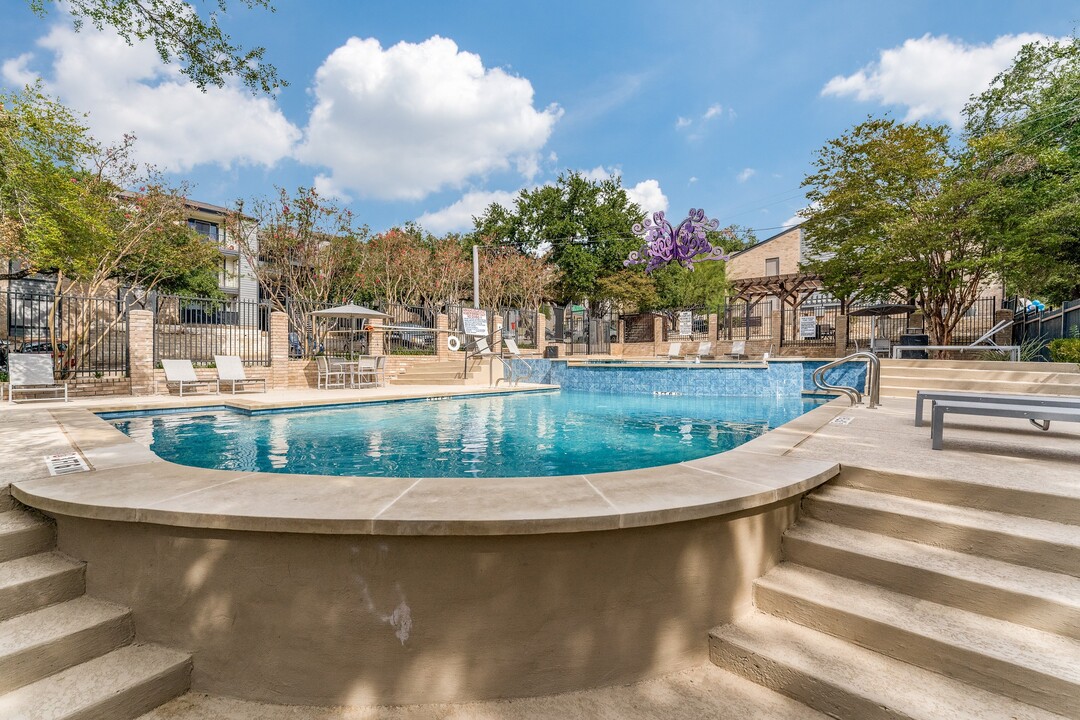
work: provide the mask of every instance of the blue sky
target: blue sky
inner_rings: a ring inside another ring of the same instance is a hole
[[[581,2],[387,2],[278,0],[276,14],[236,7],[223,24],[238,42],[266,46],[266,56],[291,84],[273,98],[255,98],[238,86],[201,94],[159,63],[150,48],[132,48],[91,28],[76,36],[56,10],[44,21],[31,15],[24,0],[0,0],[0,84],[9,90],[38,76],[65,102],[90,114],[90,125],[100,140],[135,131],[141,158],[192,185],[190,196],[218,205],[273,192],[274,186],[315,185],[343,199],[375,231],[415,219],[436,233],[470,228],[469,218],[491,201],[507,202],[519,189],[553,181],[560,171],[617,172],[646,210],[666,209],[674,220],[696,206],[722,221],[755,228],[760,239],[773,234],[805,204],[799,185],[817,148],[869,114],[954,123],[965,98],[1005,66],[1019,44],[1039,36],[1069,36],[1080,22],[1077,3],[1040,0],[1021,2]]]

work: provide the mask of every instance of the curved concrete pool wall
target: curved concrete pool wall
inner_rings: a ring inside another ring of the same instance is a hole
[[[204,470],[165,463],[86,410],[53,411],[67,434],[96,466],[91,473],[20,482],[12,487],[16,499],[56,517],[60,550],[87,563],[87,592],[132,607],[139,640],[162,643],[194,654],[193,690],[258,700],[302,704],[411,704],[539,695],[623,683],[707,662],[707,631],[749,609],[751,582],[779,561],[780,535],[795,520],[801,495],[836,474],[836,464],[782,457],[784,451],[844,409],[833,403],[815,410],[737,450],[679,465],[591,476],[479,480],[316,477]]]

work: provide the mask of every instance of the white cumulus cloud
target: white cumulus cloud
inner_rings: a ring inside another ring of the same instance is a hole
[[[626,188],[627,196],[632,202],[636,203],[647,213],[661,211],[666,212],[669,206],[669,202],[657,179],[648,179],[637,183],[632,187]]]
[[[703,114],[702,119],[707,121],[722,115],[723,111],[723,106],[717,103],[709,106],[705,113]]]
[[[736,178],[738,183],[744,183],[757,174],[754,168],[747,167],[745,168],[737,174]]]
[[[961,111],[971,95],[981,92],[997,74],[1007,68],[1018,51],[1024,44],[1047,39],[1040,35],[1026,33],[1015,35],[1004,35],[987,44],[970,44],[944,36],[925,35],[920,38],[906,40],[901,46],[881,51],[878,61],[870,63],[853,74],[833,77],[821,91],[824,96],[855,97],[858,101],[907,106],[906,120],[942,119],[957,127],[962,123]]]
[[[527,179],[538,170],[538,153],[545,144],[563,110],[554,105],[541,110],[534,108],[532,83],[496,68],[485,68],[479,55],[459,50],[454,41],[436,36],[419,43],[402,42],[385,50],[376,39],[352,38],[331,53],[316,73],[315,106],[296,156],[302,161],[327,168],[328,172],[318,178],[318,186],[340,195],[354,194],[385,199],[419,199],[444,187],[459,186],[469,178],[514,167]]]
[[[472,217],[481,215],[492,203],[496,203],[510,210],[514,208],[518,192],[498,191],[472,191],[466,193],[458,200],[452,204],[436,211],[424,213],[416,221],[428,231],[439,236],[448,232],[470,230],[473,225]]]
[[[47,73],[34,70],[35,55],[28,54],[5,61],[0,68],[4,80],[13,86],[24,85],[41,76],[47,92],[75,109],[90,112],[87,121],[92,136],[103,142],[115,142],[128,132],[137,136],[135,150],[139,160],[173,172],[184,172],[199,164],[215,164],[226,168],[238,163],[270,166],[290,154],[300,134],[270,98],[255,98],[237,83],[201,92],[174,66],[163,65],[151,43],[139,42],[131,47],[113,34],[98,32],[88,26],[78,33],[68,27],[57,24],[37,44],[48,54],[51,65]]]

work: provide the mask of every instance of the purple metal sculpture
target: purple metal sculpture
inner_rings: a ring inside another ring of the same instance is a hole
[[[718,230],[719,221],[707,218],[703,209],[691,209],[687,218],[675,228],[666,220],[663,212],[655,212],[651,221],[647,217],[643,223],[635,224],[632,229],[635,235],[643,236],[646,244],[641,250],[632,252],[624,262],[624,266],[646,263],[646,272],[650,272],[662,266],[677,262],[692,271],[696,262],[719,260],[728,260],[730,256],[719,247],[714,247],[706,238],[706,232]]]

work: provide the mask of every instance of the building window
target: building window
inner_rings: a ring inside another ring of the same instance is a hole
[[[765,276],[778,276],[780,273],[780,259],[777,257],[773,258],[767,258],[765,261]]]
[[[215,223],[194,219],[189,219],[188,224],[190,228],[216,242],[219,240],[219,226]]]

